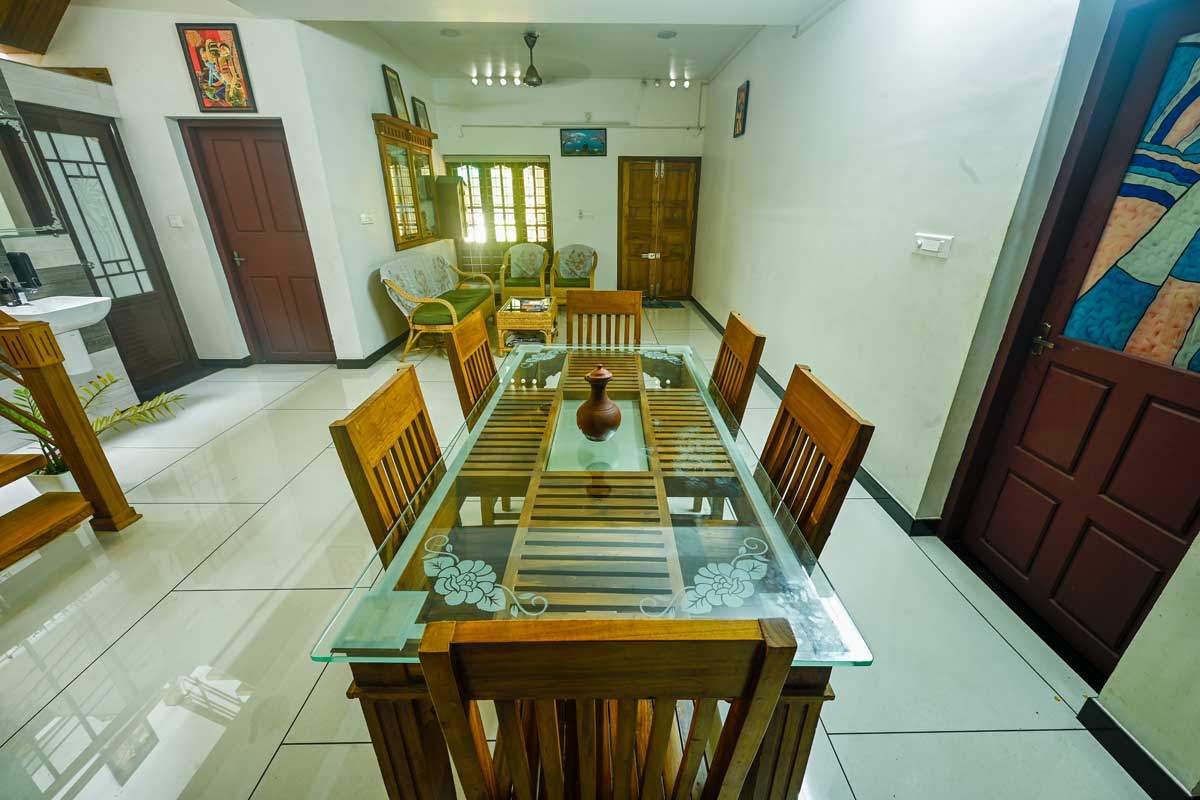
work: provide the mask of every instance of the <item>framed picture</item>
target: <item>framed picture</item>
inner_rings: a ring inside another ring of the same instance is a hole
[[[200,111],[210,113],[257,112],[256,98],[252,90],[237,27],[232,23],[185,24],[181,23],[176,26],[191,75],[192,84]]]
[[[382,69],[389,102],[391,116],[401,119],[408,123],[410,119],[403,91],[398,73],[386,65],[382,65]]]
[[[413,123],[421,128],[432,131],[426,105],[423,101],[414,96],[412,99],[413,119]]]
[[[742,136],[745,132],[747,120],[748,106],[748,101],[750,86],[749,80],[746,80],[737,90],[735,106],[733,135],[735,138]]]
[[[560,133],[560,152],[562,157],[593,156],[607,156],[607,131],[603,128],[561,128]]]

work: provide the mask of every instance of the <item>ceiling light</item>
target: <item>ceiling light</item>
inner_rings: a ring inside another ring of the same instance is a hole
[[[500,86],[505,86],[507,85],[507,81],[506,77],[502,76],[499,78],[499,82]]]
[[[664,30],[657,32],[656,37],[662,40],[667,40],[675,38],[677,36],[677,32],[672,30]]]
[[[669,80],[669,87],[671,88],[675,88],[676,86],[676,80],[673,78]]]
[[[654,84],[655,88],[661,87],[661,80],[659,79],[655,79]]]
[[[513,82],[514,86],[520,86],[521,84],[521,79],[518,74],[513,77]]]
[[[687,89],[690,88],[690,80],[685,78],[683,82],[683,88]]]
[[[537,42],[539,37],[536,32],[530,31],[524,34],[523,39],[529,50],[529,66],[525,71],[525,76],[524,81],[527,86],[536,87],[542,85],[543,81],[533,62],[533,49]]]
[[[449,38],[456,38],[460,36],[461,32],[456,29],[447,27],[440,30],[441,36]]]
[[[493,79],[489,76],[490,77],[486,77],[485,82],[487,86],[492,86],[493,84]]]
[[[471,83],[476,86],[479,84],[479,80],[477,76],[472,76],[471,79]]]

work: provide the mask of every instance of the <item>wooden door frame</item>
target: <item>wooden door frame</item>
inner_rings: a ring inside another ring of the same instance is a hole
[[[23,115],[25,110],[39,114],[52,115],[87,123],[104,125],[112,137],[118,167],[128,179],[128,189],[136,220],[130,219],[131,225],[136,223],[142,227],[145,241],[135,243],[146,248],[142,255],[148,262],[152,262],[161,281],[153,288],[164,293],[169,307],[183,333],[183,342],[189,364],[183,375],[198,369],[199,362],[187,321],[184,315],[163,257],[156,233],[121,136],[117,119],[109,116],[31,102],[20,101],[16,104]],[[80,258],[85,255],[78,237],[66,214],[66,205],[47,171],[47,190],[54,194],[62,211],[64,225]],[[97,296],[104,296],[90,269],[85,269],[86,278]]]
[[[966,522],[1030,353],[1029,344],[1038,333],[1077,226],[1081,223],[1093,182],[1110,177],[1098,171],[1127,89],[1132,81],[1145,39],[1157,15],[1195,0],[1118,0],[1109,21],[1084,98],[1034,243],[1032,251],[946,499],[936,533],[942,540],[957,540],[964,535]],[[1108,167],[1124,173],[1127,163]]]
[[[688,290],[690,294],[694,288],[694,273],[695,245],[698,222],[699,194],[702,164],[700,156],[640,156],[624,155],[617,158],[618,178],[618,188],[616,202],[618,227],[616,252],[617,256],[617,288],[622,290],[622,268],[623,217],[622,202],[624,187],[624,162],[632,161],[690,162],[696,164],[696,177],[694,193],[695,207],[691,229],[688,271]]]
[[[296,178],[283,120],[277,117],[225,117],[220,119],[198,118],[179,118],[178,122],[195,183],[203,204],[205,215],[230,292],[243,335],[253,363],[265,362],[263,350],[247,307],[248,303],[238,274],[228,255],[232,251],[212,199],[212,189],[205,173],[197,138],[200,132],[211,128],[252,127],[277,129],[284,141],[291,178],[299,194],[299,184]],[[305,235],[311,249],[311,239],[302,201],[298,205],[305,227]],[[322,307],[328,320],[319,273],[316,273],[316,284]]]

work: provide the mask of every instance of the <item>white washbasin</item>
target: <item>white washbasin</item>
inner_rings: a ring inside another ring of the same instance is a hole
[[[48,322],[64,355],[64,367],[68,374],[78,374],[92,369],[92,364],[78,329],[100,322],[105,318],[111,309],[111,299],[107,297],[54,296],[33,300],[24,305],[12,307],[0,307],[1,311],[18,320],[38,320]]]

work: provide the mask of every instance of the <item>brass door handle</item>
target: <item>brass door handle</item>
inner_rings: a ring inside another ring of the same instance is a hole
[[[1041,326],[1042,330],[1041,335],[1037,335],[1033,338],[1031,351],[1033,355],[1040,356],[1044,351],[1054,349],[1055,345],[1049,338],[1051,334],[1051,325],[1043,322]]]

